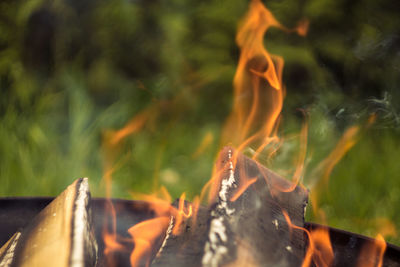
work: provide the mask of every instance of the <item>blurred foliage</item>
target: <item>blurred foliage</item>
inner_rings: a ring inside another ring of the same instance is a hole
[[[190,197],[198,193],[210,176],[214,160],[221,145],[219,141],[220,130],[231,108],[232,98],[232,81],[239,53],[234,41],[238,22],[247,9],[248,1],[206,0],[202,1],[124,0],[2,0],[0,6],[0,196],[33,195],[56,195],[77,177],[89,176],[94,196],[104,196],[104,141],[110,130],[118,130],[143,110],[153,107],[156,112],[140,131],[123,140],[114,164],[113,181],[113,196],[130,198],[133,192],[150,192],[156,186],[165,185],[175,198],[185,190]],[[374,236],[385,223],[378,223],[384,218],[399,227],[400,185],[399,144],[400,26],[399,1],[345,0],[270,0],[266,4],[283,24],[292,27],[302,18],[310,19],[309,33],[305,38],[272,29],[267,34],[265,44],[269,51],[285,58],[284,80],[287,88],[281,135],[288,137],[274,160],[260,157],[262,162],[289,178],[294,169],[293,161],[298,150],[297,134],[304,119],[297,109],[305,109],[309,114],[309,147],[305,184],[308,175],[330,152],[346,128],[354,124],[363,124],[370,114],[377,113],[377,122],[361,137],[360,141],[335,168],[326,191],[319,204],[325,212],[329,225]],[[400,244],[400,238],[391,233],[390,241]],[[308,220],[319,220],[310,211]]]

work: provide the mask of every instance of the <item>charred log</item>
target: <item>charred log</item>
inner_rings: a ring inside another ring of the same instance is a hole
[[[191,218],[180,225],[183,231],[177,236],[167,233],[162,250],[153,262],[153,266],[188,266],[188,262],[193,266],[243,265],[243,263],[259,266],[299,266],[304,258],[305,244],[303,231],[298,229],[304,226],[304,209],[307,203],[308,192],[300,186],[294,185],[242,154],[237,154],[232,148],[224,148],[217,162],[217,171],[220,175],[216,181],[218,188],[216,192],[214,202],[207,208],[200,208],[193,225]]]

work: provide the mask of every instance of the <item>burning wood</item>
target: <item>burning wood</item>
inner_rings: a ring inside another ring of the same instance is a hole
[[[174,219],[168,221],[169,225],[166,229],[159,246],[152,248],[154,257],[152,266],[169,266],[177,262],[177,266],[186,266],[201,265],[204,249],[209,223],[210,208],[199,207],[197,219],[190,217],[184,220],[180,225],[176,235],[174,235],[172,230],[176,223]],[[6,198],[0,200],[0,245],[4,244],[0,251],[1,266],[13,266],[4,258],[6,250],[11,255],[10,259],[14,258],[12,246],[17,247],[18,241],[18,234],[5,244],[16,228],[26,224],[30,225],[32,216],[25,214],[37,215],[46,204],[51,202],[52,198]],[[329,232],[330,239],[333,251],[333,259],[330,266],[334,267],[351,266],[360,266],[363,262],[366,266],[375,265],[379,262],[378,253],[368,255],[364,253],[364,248],[369,248],[376,243],[374,239],[341,230],[306,222],[304,226],[307,231],[315,232],[322,228]],[[116,230],[118,235],[126,237],[128,229],[141,222],[154,218],[151,211],[151,206],[148,202],[120,200],[111,200],[116,210]],[[104,219],[107,215],[105,207],[110,204],[110,200],[102,199],[91,199],[94,219],[93,223],[99,248],[99,259],[96,266],[130,266],[129,257],[133,245],[121,252],[120,258],[112,265],[108,264],[103,253],[104,247],[103,233]],[[390,244],[386,244],[386,249],[381,260],[382,266],[400,266],[400,248]],[[250,260],[246,251],[242,249],[235,255],[236,259],[230,265],[244,266],[255,265]],[[257,249],[269,255],[271,252],[259,246]],[[265,224],[266,229],[271,226],[276,227],[278,220],[270,224]],[[322,266],[313,261],[310,266]],[[62,262],[51,266],[64,266]],[[247,248],[254,248],[254,244],[250,243]],[[275,247],[272,253],[280,253]],[[258,238],[269,240],[268,236]],[[189,207],[190,203],[186,202],[184,206]],[[247,222],[242,226],[247,228]],[[304,247],[308,240],[304,240]],[[178,201],[174,206],[179,206]],[[280,257],[286,257],[283,253]],[[249,220],[253,220],[252,216]]]
[[[167,230],[162,247],[153,262],[153,266],[186,266],[190,265],[201,266],[243,265],[244,261],[252,266],[266,265],[275,266],[300,266],[304,256],[305,246],[304,233],[301,229],[304,225],[304,209],[307,203],[308,192],[300,186],[294,185],[252,160],[236,152],[230,148],[225,148],[221,153],[217,166],[219,177],[216,181],[218,189],[214,202],[207,208],[200,207],[196,218],[189,219],[180,225],[180,235],[175,235]],[[169,230],[173,226],[175,217],[171,217]]]
[[[97,258],[97,246],[91,222],[90,197],[89,188],[87,178],[77,180],[71,185],[44,209],[22,230],[16,233],[0,250],[0,267],[17,266],[49,266],[72,267],[95,266]]]

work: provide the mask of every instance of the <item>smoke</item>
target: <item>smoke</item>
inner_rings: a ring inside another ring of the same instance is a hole
[[[393,103],[393,99],[391,94],[387,92],[383,92],[385,93],[381,99],[377,98],[371,98],[367,100],[367,108],[370,113],[376,114],[377,118],[377,123],[376,121],[375,127],[380,128],[389,128],[400,129],[400,117],[399,112]]]

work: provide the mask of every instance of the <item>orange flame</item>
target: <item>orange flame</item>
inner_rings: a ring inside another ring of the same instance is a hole
[[[105,245],[104,251],[105,259],[107,263],[107,266],[116,266],[117,264],[115,261],[114,254],[115,252],[124,251],[128,252],[128,248],[124,244],[131,243],[131,240],[125,238],[117,235],[116,228],[116,212],[112,202],[108,200],[105,207],[106,215],[104,219],[103,236],[104,245]]]
[[[348,128],[343,135],[336,145],[332,152],[318,165],[314,172],[311,176],[318,180],[312,181],[316,184],[311,184],[311,187],[317,187],[311,192],[310,197],[314,213],[318,218],[323,220],[323,223],[326,223],[324,213],[319,208],[319,198],[323,188],[321,187],[328,183],[330,175],[334,168],[339,162],[346,154],[357,142],[359,136],[360,126],[353,126]]]
[[[183,193],[179,199],[177,208],[171,205],[171,197],[165,188],[161,187],[158,191],[151,195],[141,194],[135,193],[136,198],[144,200],[150,205],[150,209],[154,212],[155,218],[147,220],[135,225],[128,230],[134,242],[135,246],[131,254],[131,265],[134,266],[140,265],[144,261],[148,266],[149,262],[151,249],[155,247],[156,241],[159,238],[164,234],[171,219],[173,222],[172,235],[179,235],[182,228],[180,227],[184,220],[189,218],[196,214],[199,203],[196,199],[192,204],[185,205],[185,193]]]
[[[269,150],[268,155],[272,156],[278,149],[281,142],[277,134],[285,91],[282,82],[282,77],[284,62],[283,58],[269,53],[264,46],[264,36],[271,26],[287,32],[296,32],[300,35],[305,35],[308,27],[308,21],[302,20],[295,29],[289,29],[282,25],[264,5],[260,0],[252,0],[248,11],[240,25],[236,38],[237,43],[241,51],[238,66],[233,82],[234,88],[234,101],[232,111],[223,129],[221,140],[223,144],[232,143],[238,152],[245,148],[253,145],[257,146],[252,158],[256,159],[265,148]],[[307,143],[307,125],[302,129],[300,153],[296,171],[293,176],[294,186],[283,189],[289,191],[294,189],[302,177]],[[246,181],[239,182],[239,188],[233,199],[237,199],[252,182],[245,177]],[[215,188],[211,188],[209,200],[215,196]],[[236,156],[233,155],[232,165],[236,164]],[[218,173],[213,173],[213,177],[219,177]],[[274,143],[278,146],[268,146]]]
[[[132,195],[134,199],[146,201],[150,206],[149,209],[153,211],[156,217],[168,216],[171,212],[172,207],[171,205],[171,201],[172,199],[167,190],[165,187],[161,187],[160,189],[156,191],[152,194],[132,193]]]
[[[372,221],[374,227],[379,230],[377,232],[381,234],[382,236],[386,237],[390,236],[395,237],[397,236],[397,232],[395,224],[390,220],[388,218],[380,217],[381,218],[376,218],[373,220]]]
[[[192,216],[192,205],[189,205],[187,209],[189,211],[185,212],[185,193],[183,193],[180,198],[179,201],[178,209],[175,216],[176,222],[172,233],[175,235],[179,234],[180,228],[180,226],[183,220],[183,218],[190,218],[188,217]]]
[[[333,249],[330,240],[328,228],[320,228],[310,231],[302,227],[293,224],[287,212],[284,209],[282,212],[287,223],[290,231],[293,231],[293,229],[304,231],[308,239],[308,247],[304,258],[302,263],[302,267],[309,267],[313,263],[317,267],[329,267],[333,261],[334,257]]]
[[[137,132],[143,127],[145,123],[150,117],[154,112],[154,108],[152,105],[151,107],[146,109],[138,114],[129,122],[124,127],[119,130],[114,132],[112,137],[109,141],[111,145],[115,145],[128,136],[133,134]]]
[[[141,195],[142,199],[148,201],[156,217],[132,226],[128,231],[135,246],[130,258],[132,267],[144,264],[149,265],[152,250],[161,236],[165,233],[169,223],[173,220],[172,235],[180,234],[182,222],[191,217],[195,226],[197,211],[207,189],[211,186],[209,200],[214,199],[217,193],[218,180],[222,173],[235,168],[238,154],[244,147],[257,146],[252,158],[256,160],[260,153],[268,147],[269,157],[276,152],[278,146],[269,148],[269,144],[281,144],[281,140],[278,136],[278,128],[286,89],[282,83],[282,77],[284,62],[282,57],[268,53],[264,45],[264,36],[271,26],[287,32],[295,32],[303,37],[307,32],[308,20],[301,20],[295,29],[288,29],[278,22],[269,10],[264,6],[260,0],[251,0],[249,10],[241,24],[236,37],[236,41],[241,51],[237,70],[233,81],[234,89],[234,97],[233,108],[222,132],[221,140],[223,144],[232,143],[237,147],[230,161],[214,170],[212,178],[204,187],[200,196],[195,198],[192,204],[185,205],[185,192],[179,197],[178,209],[171,205],[171,197],[163,186],[155,195]],[[319,267],[331,266],[334,257],[328,230],[324,228],[309,231],[292,223],[287,213],[283,211],[284,216],[289,226],[290,231],[295,229],[304,231],[309,240],[309,244],[302,267],[309,267],[312,263]],[[137,115],[124,127],[118,131],[110,132],[106,144],[107,155],[111,155],[105,161],[105,176],[107,191],[107,197],[111,197],[111,176],[116,168],[114,164],[116,148],[120,142],[128,136],[137,132],[144,127],[147,121],[152,118],[156,108],[149,107]],[[318,171],[322,171],[322,181],[326,183],[334,167],[340,160],[355,144],[358,138],[359,126],[353,126],[346,131],[331,154],[320,164]],[[306,157],[307,137],[308,124],[304,124],[300,134],[300,149],[293,178],[293,183],[287,188],[278,188],[286,192],[293,190],[300,182],[304,171],[304,162]],[[374,243],[363,250],[367,256],[375,258],[377,264],[365,265],[364,256],[360,256],[359,266],[381,266],[386,244],[382,236],[378,235]],[[112,230],[104,233],[105,251],[106,256],[113,251],[125,249],[115,231],[115,212],[111,208],[111,214],[114,218],[111,226]],[[256,178],[238,175],[244,179],[239,182],[239,187],[229,201],[236,201],[247,188],[256,182]],[[197,149],[192,153],[192,158],[196,158],[203,153],[213,141],[214,137],[211,133],[207,133]],[[316,213],[318,212],[316,195],[311,195]]]
[[[103,138],[102,147],[104,172],[103,178],[105,186],[106,197],[108,201],[111,197],[112,187],[112,176],[116,169],[118,169],[123,162],[121,160],[118,164],[116,161],[119,149],[118,145],[120,144],[122,140],[128,136],[137,132],[144,127],[145,123],[151,116],[154,112],[154,107],[152,106],[146,109],[133,118],[128,124],[118,131],[106,131]],[[105,246],[104,251],[108,265],[111,266],[117,266],[114,261],[113,254],[116,251],[126,250],[127,248],[121,242],[131,242],[131,240],[124,240],[127,239],[118,235],[116,231],[116,213],[112,204],[109,200],[106,207],[106,212],[107,216],[104,220],[103,238]],[[108,215],[111,218],[107,218]]]
[[[320,192],[321,194],[321,183],[326,184],[334,167],[343,157],[356,143],[359,137],[359,132],[360,128],[357,126],[353,126],[347,129],[330,154],[322,161],[314,172],[321,176],[318,185],[320,188],[311,192],[310,197],[314,213],[325,225],[326,223],[325,213],[318,206]],[[307,253],[308,257],[312,257],[314,264],[319,267],[319,266],[323,267],[328,266],[332,263],[334,255],[329,235],[328,229],[320,228],[310,231],[309,238],[313,245],[308,247]]]
[[[310,237],[313,241],[314,244],[313,259],[314,264],[319,267],[326,267],[330,266],[333,261],[334,257],[333,249],[330,241],[329,232],[327,228],[319,228],[315,230],[310,232]]]
[[[135,245],[130,257],[131,267],[139,266],[143,260],[148,267],[150,263],[150,254],[152,247],[154,247],[156,241],[166,230],[168,226],[170,219],[169,217],[158,217],[153,219],[142,222],[135,225],[128,230],[129,234],[131,235]]]
[[[308,23],[304,21],[298,25],[295,29],[289,29],[280,24],[268,9],[264,6],[260,0],[252,0],[247,13],[239,28],[236,38],[236,40],[241,52],[237,69],[234,79],[234,98],[233,109],[223,130],[222,137],[223,144],[232,142],[235,146],[240,144],[241,148],[246,147],[257,140],[262,141],[261,147],[265,147],[270,141],[275,139],[270,137],[276,129],[282,107],[284,92],[282,82],[282,76],[284,61],[280,56],[270,54],[264,47],[264,35],[272,26],[288,32],[295,31],[303,36],[307,31]],[[253,131],[259,127],[259,130]]]
[[[358,126],[352,126],[346,130],[334,149],[329,155],[320,165],[323,166],[323,170],[322,179],[326,183],[333,169],[345,154],[356,144],[358,140],[360,127]]]
[[[358,259],[357,267],[382,267],[384,254],[387,245],[382,235],[378,234],[372,243],[368,244],[364,246]]]
[[[308,248],[301,267],[309,267],[311,263],[312,257],[315,250],[315,245],[310,233],[308,230],[302,227],[296,226],[298,225],[293,224],[286,210],[282,210],[282,212],[287,223],[289,228],[289,231],[293,231],[293,229],[304,231],[308,238],[309,242]]]
[[[231,198],[230,201],[234,202],[235,201],[241,196],[246,189],[257,181],[257,178],[254,178],[247,181],[242,185],[239,188],[236,192]]]

